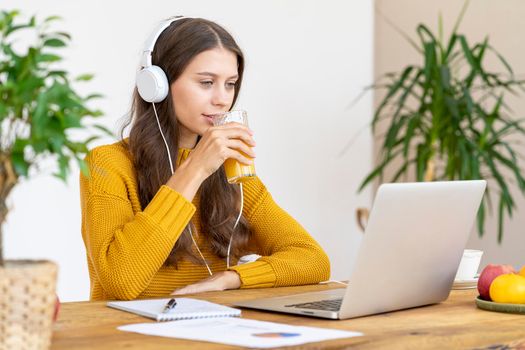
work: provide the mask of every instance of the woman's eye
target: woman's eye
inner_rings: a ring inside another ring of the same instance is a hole
[[[213,81],[201,81],[200,84],[205,87],[210,87],[214,84]],[[226,82],[226,87],[230,89],[231,89],[235,88],[236,84],[236,82],[228,82],[227,84]]]

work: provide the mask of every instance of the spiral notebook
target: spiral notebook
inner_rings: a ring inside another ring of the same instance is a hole
[[[166,313],[162,313],[166,303],[171,299],[147,299],[128,301],[113,301],[106,303],[109,307],[133,313],[159,321],[168,321],[186,319],[206,318],[213,317],[233,317],[240,316],[241,310],[213,303],[207,301],[189,298],[176,298],[177,304],[175,307]]]

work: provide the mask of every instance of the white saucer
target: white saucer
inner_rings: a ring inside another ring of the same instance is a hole
[[[458,290],[463,289],[472,289],[477,288],[477,284],[479,277],[480,276],[476,276],[476,277],[472,279],[462,280],[455,280],[453,284],[452,289]]]

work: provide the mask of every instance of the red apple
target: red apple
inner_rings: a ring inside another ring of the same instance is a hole
[[[477,285],[478,291],[482,299],[486,300],[491,301],[490,294],[489,295],[490,286],[493,280],[498,276],[502,274],[517,273],[513,266],[509,265],[498,265],[490,264],[485,267],[480,275]]]
[[[53,321],[56,322],[58,317],[60,306],[60,301],[58,297],[59,296],[56,296],[55,305],[54,313],[53,317]]]

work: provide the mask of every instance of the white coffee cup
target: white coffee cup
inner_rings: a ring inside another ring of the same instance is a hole
[[[456,275],[455,280],[471,280],[476,277],[483,253],[483,251],[479,250],[465,249],[459,266]]]

